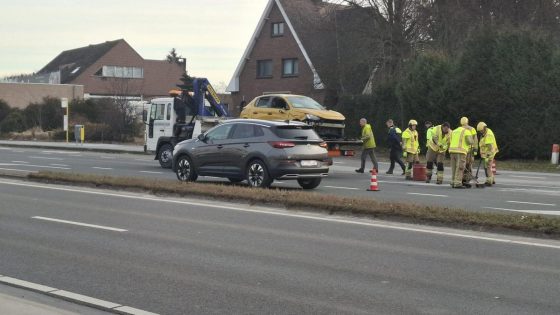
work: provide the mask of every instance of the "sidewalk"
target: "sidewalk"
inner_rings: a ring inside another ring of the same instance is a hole
[[[134,154],[144,153],[144,147],[140,145],[105,144],[99,143],[91,143],[77,144],[73,142],[68,143],[62,142],[31,141],[22,141],[0,140],[0,146],[23,147],[42,148],[66,150],[88,151],[101,152],[128,153],[136,153]]]
[[[41,294],[35,293],[30,291],[2,285],[0,285],[0,314],[9,315],[72,315],[76,314],[95,315],[110,314],[106,312],[77,304],[68,302]]]

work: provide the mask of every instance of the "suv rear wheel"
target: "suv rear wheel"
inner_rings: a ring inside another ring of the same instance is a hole
[[[309,189],[313,189],[319,186],[320,184],[322,179],[320,178],[311,178],[307,179],[299,179],[297,180],[299,185],[304,189],[308,190]]]
[[[188,156],[185,155],[180,157],[177,161],[177,167],[176,174],[179,181],[186,182],[195,182],[198,176],[195,171],[191,160]]]
[[[265,164],[260,160],[256,159],[251,161],[248,165],[246,171],[248,184],[252,187],[266,188],[271,185],[273,180],[270,176],[267,169]]]

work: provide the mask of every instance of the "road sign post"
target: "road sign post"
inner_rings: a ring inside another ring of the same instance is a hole
[[[70,142],[69,141],[69,130],[68,126],[69,114],[69,110],[68,99],[66,98],[62,98],[61,101],[61,107],[66,109],[66,113],[63,118],[63,130],[66,131],[66,143]]]

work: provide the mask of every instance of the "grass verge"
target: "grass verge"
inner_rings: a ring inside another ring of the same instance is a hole
[[[381,202],[368,198],[352,198],[299,191],[300,190],[256,189],[243,186],[232,185],[195,183],[183,183],[171,180],[157,180],[127,177],[118,177],[71,173],[43,172],[32,173],[27,176],[29,180],[49,183],[70,184],[92,187],[146,192],[184,197],[208,197],[213,199],[243,201],[252,204],[272,205],[276,206],[280,205],[290,209],[308,210],[333,214],[361,216],[404,222],[463,228],[480,231],[490,231],[560,239],[560,219],[551,217],[526,214],[516,214],[485,212],[477,212],[433,206],[428,206],[400,203]]]

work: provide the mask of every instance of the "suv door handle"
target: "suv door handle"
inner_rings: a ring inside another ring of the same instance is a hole
[[[223,147],[223,145],[218,145],[217,147],[218,149],[222,149]]]
[[[160,132],[164,132],[165,130],[164,129],[160,129]]]
[[[247,143],[242,146],[245,148],[251,147],[250,146],[250,144]]]

